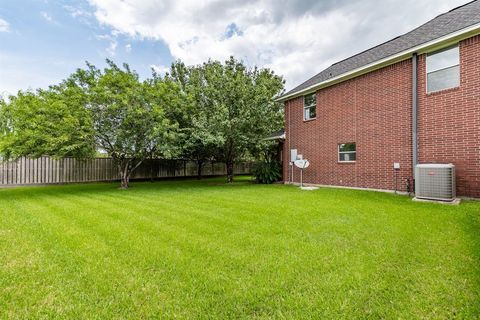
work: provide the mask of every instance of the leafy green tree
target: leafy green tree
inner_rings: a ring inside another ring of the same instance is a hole
[[[234,163],[246,155],[248,151],[261,142],[266,135],[281,128],[283,124],[283,110],[281,104],[274,101],[274,97],[283,91],[284,82],[282,78],[274,74],[271,70],[258,68],[248,69],[244,63],[232,57],[223,64],[217,61],[209,61],[192,69],[189,75],[196,75],[190,82],[195,88],[194,95],[195,114],[192,127],[194,131],[206,133],[199,140],[208,142],[215,147],[215,155],[217,159],[225,163],[227,170],[227,182],[233,182]]]
[[[170,157],[176,153],[177,123],[168,119],[167,114],[180,106],[181,92],[175,82],[157,77],[155,81],[149,80],[141,82],[137,74],[125,64],[122,69],[112,62],[107,60],[108,66],[103,71],[88,63],[86,69],[79,69],[62,83],[47,90],[39,90],[35,92],[19,92],[17,96],[10,96],[8,101],[0,100],[0,127],[3,133],[0,138],[0,151],[4,158],[16,158],[21,156],[36,157],[47,155],[58,157],[70,156],[80,158],[93,157],[97,150],[102,150],[112,157],[118,167],[122,188],[128,188],[130,177],[143,161],[149,157]]]
[[[179,60],[171,65],[171,74],[166,77],[179,84],[183,94],[183,99],[182,108],[177,108],[175,113],[170,115],[177,120],[180,126],[180,133],[178,143],[181,147],[181,151],[182,157],[196,162],[197,166],[197,177],[200,179],[202,175],[202,170],[205,163],[214,158],[217,147],[221,142],[209,124],[208,119],[208,108],[205,104],[205,97],[202,83],[203,79],[203,69],[196,67],[188,67]]]
[[[107,60],[109,66],[102,71],[89,63],[87,69],[78,69],[66,82],[74,83],[83,90],[87,99],[86,109],[90,112],[92,120],[96,145],[108,153],[117,165],[121,179],[121,188],[128,188],[130,178],[132,174],[145,160],[154,154],[168,157],[174,153],[178,125],[168,119],[165,111],[179,104],[177,85],[171,82],[157,80],[154,87],[151,81],[140,82],[138,75],[124,63],[123,70],[111,61]]]
[[[274,183],[280,179],[282,175],[282,169],[281,165],[279,152],[281,152],[277,141],[265,140],[257,144],[254,148],[250,150],[251,155],[255,158],[256,162],[252,169],[253,174],[257,183],[268,184]]]
[[[46,90],[39,90],[35,92],[20,92],[15,96],[11,96],[6,100],[0,100],[0,127],[3,134],[0,137],[0,154],[7,159],[15,159],[22,156],[35,157],[46,155],[57,157],[74,157],[83,158],[92,156],[95,152],[95,146],[93,138],[93,129],[88,110],[84,108],[85,98],[79,89],[63,85],[59,85]]]
[[[6,101],[0,100],[0,128],[3,132],[0,142],[1,153],[6,157],[51,155],[56,156],[91,157],[98,149],[109,154],[118,165],[122,188],[127,188],[132,174],[146,159],[156,157],[171,157],[181,155],[197,161],[200,176],[203,162],[215,157],[225,163],[227,168],[227,181],[232,182],[234,164],[260,143],[265,135],[282,127],[282,107],[272,99],[283,90],[283,79],[267,69],[249,69],[241,62],[232,58],[223,64],[213,60],[198,66],[187,67],[178,61],[172,68],[172,74],[162,78],[154,72],[152,80],[140,81],[138,75],[125,64],[122,69],[107,59],[108,67],[101,70],[87,63],[87,68],[78,70],[62,83],[47,90],[40,90],[35,93],[22,92]]]

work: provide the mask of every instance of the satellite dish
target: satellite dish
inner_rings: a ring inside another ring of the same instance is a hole
[[[301,169],[303,169],[307,168],[310,164],[308,160],[304,159],[305,160],[297,160],[294,162],[295,166]]]

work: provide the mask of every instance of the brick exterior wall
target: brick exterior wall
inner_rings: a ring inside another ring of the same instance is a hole
[[[480,198],[480,35],[460,42],[460,87],[430,94],[426,94],[426,75],[425,71],[426,55],[419,56],[419,109],[418,130],[419,138],[418,143],[419,163],[454,163],[456,168],[457,195]]]
[[[290,149],[295,149],[312,163],[305,171],[304,178],[305,183],[368,188],[407,191],[407,180],[412,180],[412,135],[411,131],[412,95],[412,60],[406,60],[317,91],[317,116],[315,120],[303,121],[303,96],[285,102],[285,122],[286,140],[284,146],[284,179],[287,183],[291,178],[291,168],[288,163]],[[462,42],[460,46],[461,58],[461,87],[430,95],[426,95],[425,80],[425,55],[419,56],[419,163],[454,163],[457,167],[458,195],[480,197],[480,100],[479,96],[480,66],[480,40],[476,37]],[[356,163],[338,163],[338,143],[356,142],[357,158]],[[293,181],[299,183],[299,169],[294,168]],[[393,170],[393,162],[400,162],[400,171]]]

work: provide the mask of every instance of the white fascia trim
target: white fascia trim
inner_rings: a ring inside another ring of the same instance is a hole
[[[315,91],[320,88],[346,80],[392,64],[404,60],[415,52],[420,53],[425,53],[433,50],[440,49],[437,47],[444,45],[450,45],[454,42],[462,40],[476,35],[480,30],[480,23],[474,25],[425,43],[385,58],[337,76],[288,95],[277,98],[276,101],[280,102]]]

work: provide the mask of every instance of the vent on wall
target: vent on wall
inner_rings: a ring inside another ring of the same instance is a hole
[[[415,192],[416,198],[425,199],[447,201],[452,201],[456,198],[455,183],[455,166],[452,164],[418,164],[415,169]]]

